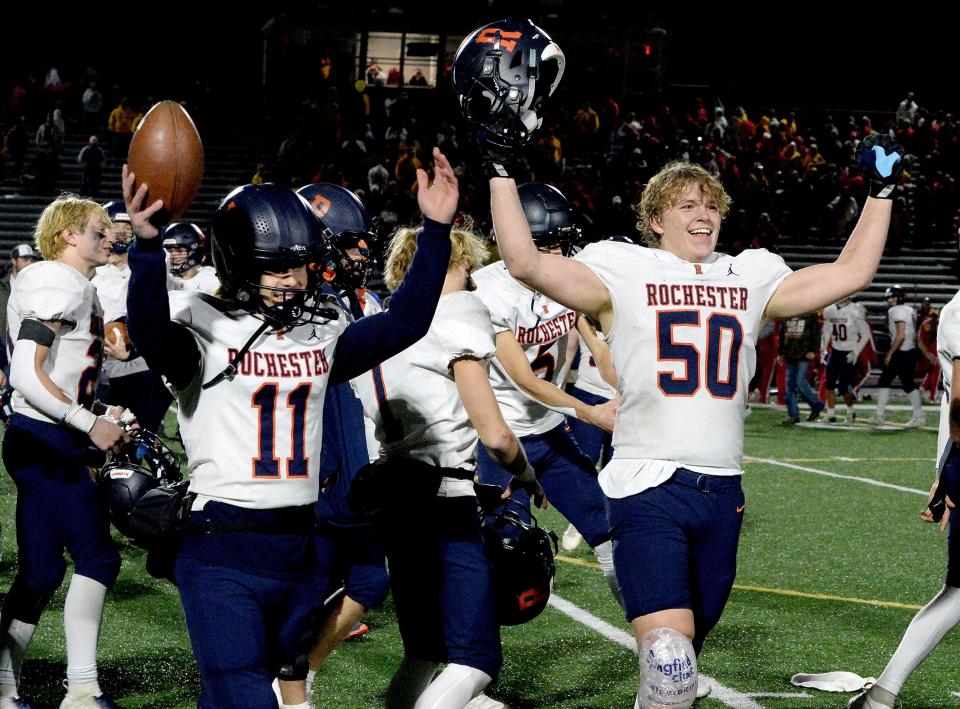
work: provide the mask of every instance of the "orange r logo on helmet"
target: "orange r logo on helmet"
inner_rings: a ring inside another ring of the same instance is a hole
[[[501,46],[508,51],[514,51],[517,43],[515,40],[522,38],[522,33],[518,31],[503,31],[497,28],[487,27],[482,30],[477,37],[476,43],[484,43],[495,44],[499,36]]]
[[[311,205],[319,217],[321,217],[325,215],[331,205],[331,201],[325,197],[319,194],[317,194],[313,199]]]

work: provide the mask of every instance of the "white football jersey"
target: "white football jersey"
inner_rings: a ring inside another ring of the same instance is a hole
[[[937,354],[941,368],[944,394],[941,400],[941,406],[938,437],[938,471],[942,465],[949,450],[951,439],[949,433],[949,415],[952,380],[953,360],[960,357],[960,293],[959,291],[941,311],[937,333]]]
[[[613,323],[607,335],[622,397],[613,436],[614,458],[600,474],[600,484],[606,494],[617,499],[663,483],[680,467],[716,475],[740,474],[747,392],[756,364],[755,346],[767,303],[790,270],[781,258],[763,249],[745,251],[735,257],[714,253],[708,262],[696,265],[666,251],[607,241],[589,245],[575,257],[596,273],[612,296]]]
[[[471,274],[477,286],[475,293],[489,310],[495,334],[506,331],[512,332],[524,351],[535,374],[561,388],[566,372],[566,349],[568,334],[575,327],[577,316],[575,312],[541,294],[527,288],[510,276],[504,263],[500,260]],[[521,436],[544,433],[563,423],[563,415],[546,407],[524,394],[513,383],[495,358],[490,371],[490,379],[505,420],[516,435]]]
[[[215,268],[211,266],[204,266],[199,269],[196,275],[189,279],[185,279],[171,275],[168,281],[168,288],[171,290],[197,290],[213,296],[221,285],[217,276]]]
[[[854,351],[859,352],[870,337],[869,329],[866,318],[866,312],[863,306],[853,302],[849,302],[840,307],[837,303],[829,306],[823,310],[823,343],[831,342],[834,350],[846,352]]]
[[[105,323],[110,323],[126,315],[127,310],[126,303],[129,281],[131,272],[128,266],[119,267],[113,264],[108,264],[97,268],[91,282],[95,288],[103,309]],[[144,358],[139,357],[126,361],[122,361],[106,356],[103,363],[103,375],[107,380],[149,370]]]
[[[584,340],[580,337],[579,344],[579,365],[577,371],[576,387],[591,394],[611,399],[615,396],[616,392],[602,377],[593,356]]]
[[[888,325],[891,341],[896,337],[897,331],[897,323],[902,322],[905,324],[904,333],[904,339],[898,351],[908,351],[916,348],[916,333],[917,327],[915,310],[910,306],[905,304],[901,304],[890,307],[888,311]]]
[[[244,358],[234,379],[203,390],[200,385],[216,377],[262,324],[261,320],[212,296],[196,291],[179,291],[170,293],[171,318],[187,327],[199,344],[202,364],[200,374],[185,388],[175,392],[179,403],[178,422],[190,468],[190,489],[199,495],[195,510],[209,498],[245,508],[274,508],[312,504],[318,497],[323,403],[337,340],[348,322],[338,308],[339,320],[298,326],[282,333],[268,330],[254,344]]]
[[[442,296],[428,332],[421,340],[353,382],[367,415],[375,424],[382,458],[406,457],[441,467],[475,470],[476,465],[476,449],[479,437],[463,406],[450,365],[456,359],[466,356],[486,360],[495,355],[494,335],[488,311],[473,293],[462,291]]]
[[[25,318],[46,321],[61,321],[63,325],[57,334],[43,367],[52,382],[72,399],[89,409],[94,400],[102,359],[103,329],[103,312],[94,287],[84,275],[72,267],[58,261],[42,261],[26,267],[13,282],[7,306],[7,318],[10,340],[15,347],[21,324]],[[56,423],[29,404],[20,393],[15,391],[12,397],[12,409],[16,412],[37,420]]]

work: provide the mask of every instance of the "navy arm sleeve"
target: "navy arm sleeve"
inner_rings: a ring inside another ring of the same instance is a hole
[[[330,376],[332,382],[343,382],[362,374],[420,340],[428,331],[438,303],[449,264],[451,249],[449,236],[451,225],[442,224],[424,217],[423,228],[418,235],[415,256],[403,281],[391,298],[389,310],[361,318],[347,327],[337,342],[333,367]]]
[[[139,354],[144,357],[151,370],[165,377],[175,388],[183,388],[191,382],[200,371],[201,357],[198,345],[192,334],[182,325],[171,320],[169,301],[166,284],[166,266],[160,238],[146,240],[138,239],[129,251],[128,263],[131,270],[127,299],[127,322],[129,335]]]

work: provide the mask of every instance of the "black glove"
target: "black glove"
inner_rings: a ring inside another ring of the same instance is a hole
[[[891,199],[895,188],[899,183],[903,168],[904,150],[896,141],[887,134],[871,134],[862,141],[857,151],[857,158],[861,170],[869,179],[869,193],[871,197],[883,199]]]
[[[470,132],[471,157],[478,171],[488,179],[497,178],[514,178],[520,170],[520,155],[518,150],[490,141],[488,130],[479,128]]]

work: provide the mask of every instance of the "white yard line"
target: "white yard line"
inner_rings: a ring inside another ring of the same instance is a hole
[[[743,460],[751,462],[757,462],[828,477],[865,483],[871,485],[927,497],[928,491],[907,487],[863,477],[846,475],[820,469],[788,463],[774,459],[762,458],[744,455]]]
[[[637,651],[636,643],[631,633],[612,625],[570,602],[559,597],[555,594],[551,594],[548,603],[554,608],[579,623],[597,632],[609,640],[620,645],[634,653]],[[721,684],[714,679],[703,674],[698,676],[712,686],[711,698],[721,701],[725,706],[737,709],[762,709],[762,705],[758,703],[747,694],[742,693]]]

